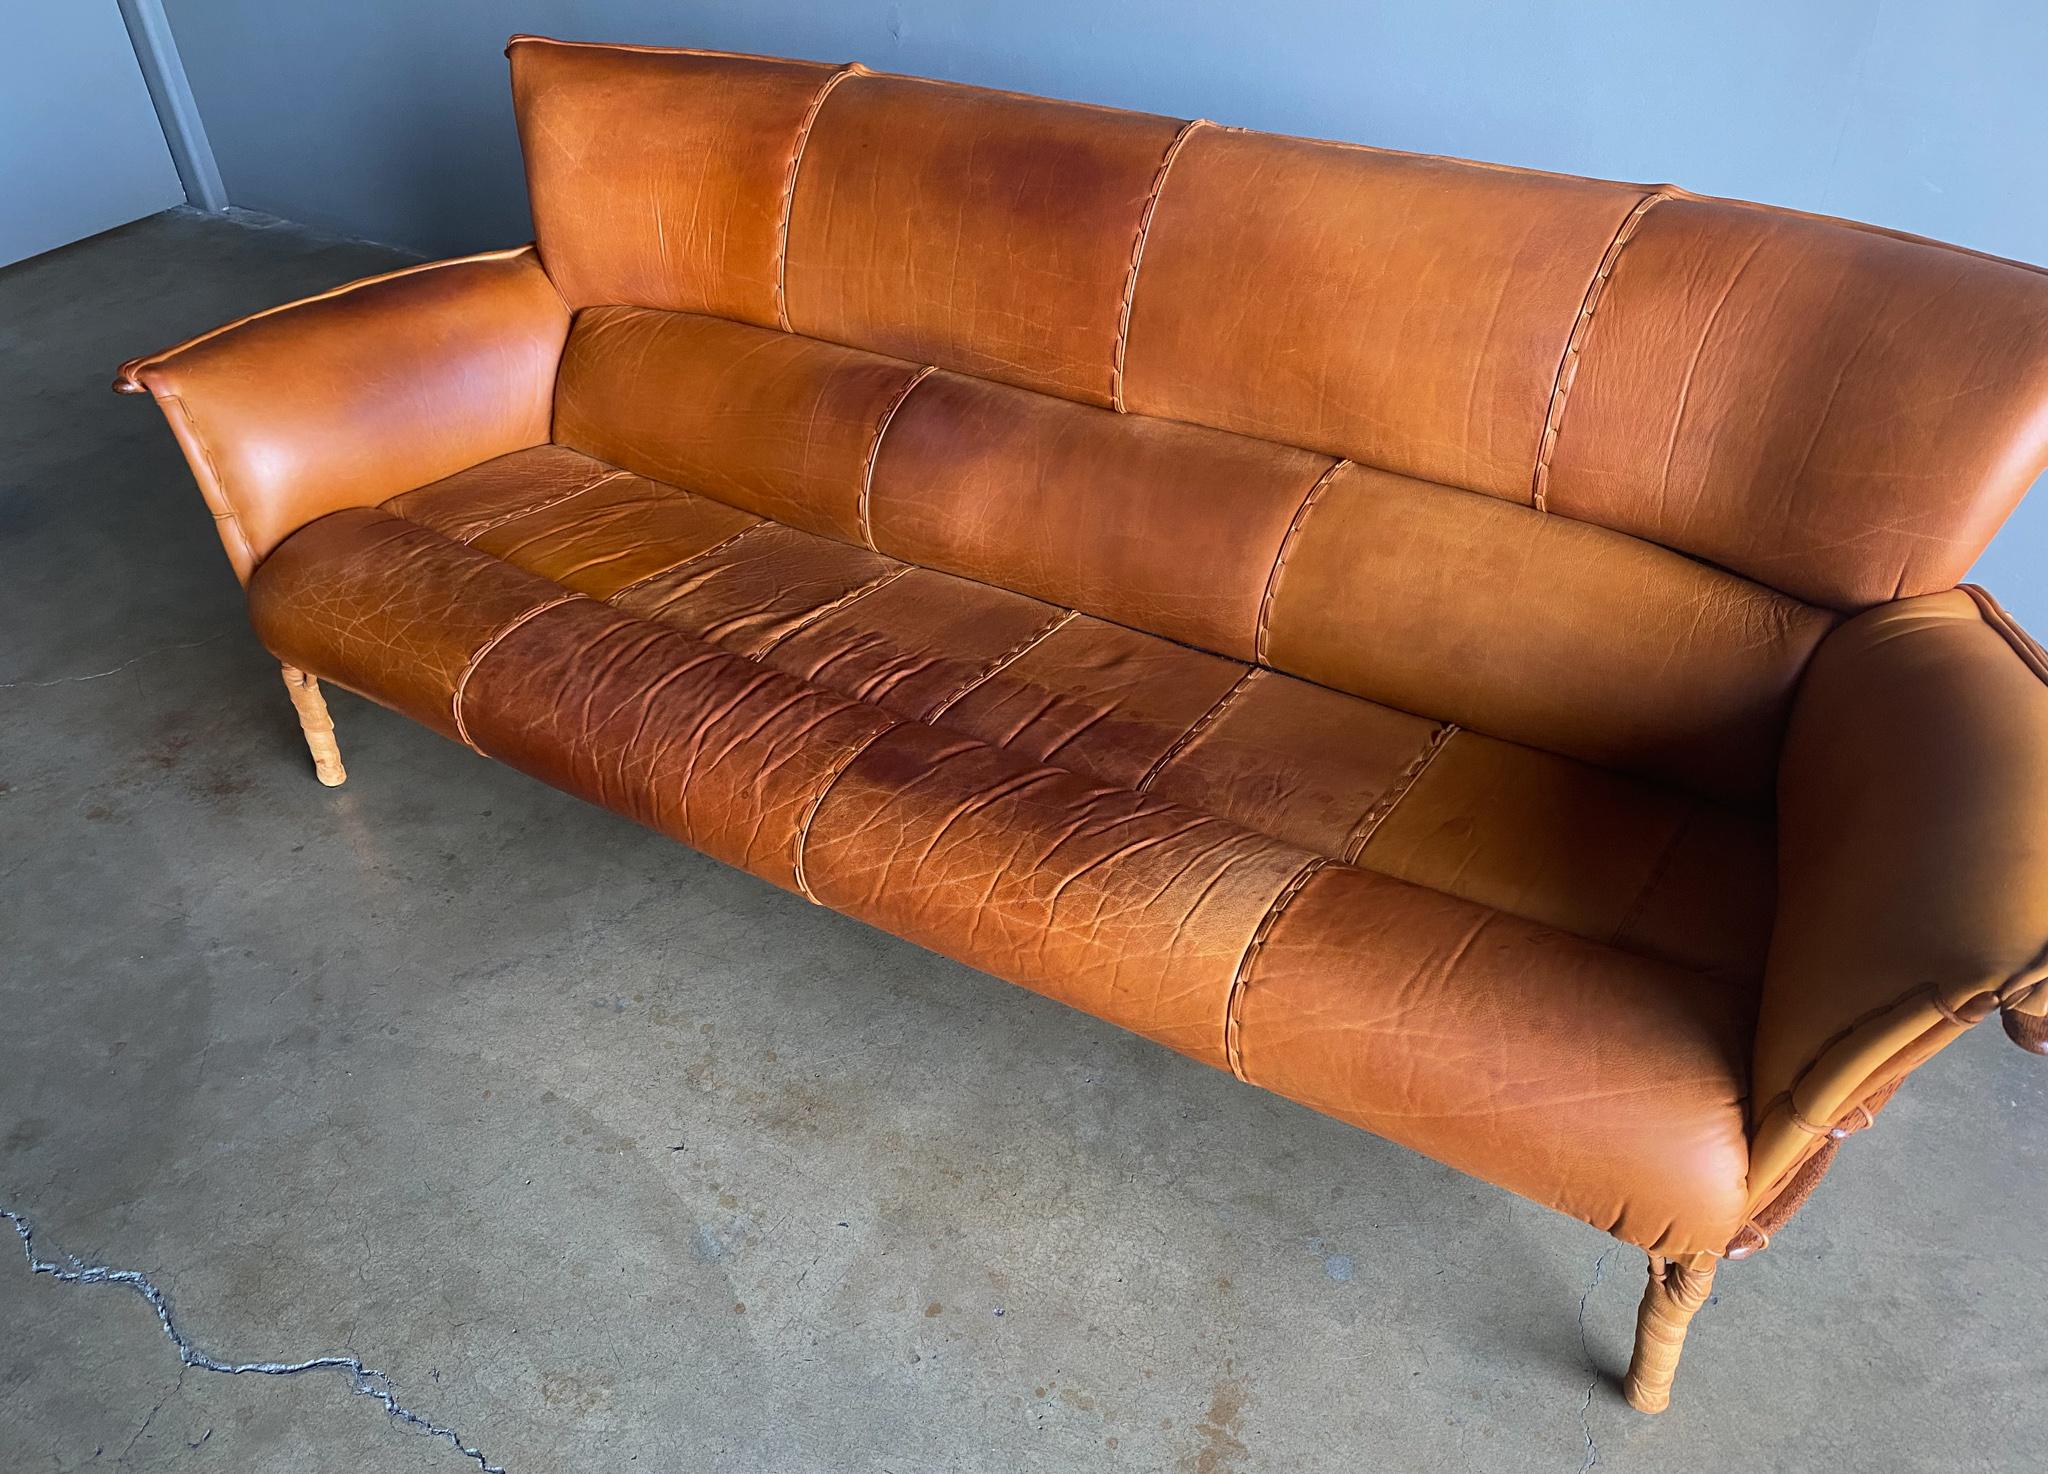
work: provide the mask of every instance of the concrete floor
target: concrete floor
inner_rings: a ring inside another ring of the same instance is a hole
[[[272,224],[172,212],[0,273],[0,1207],[32,1219],[39,1251],[143,1272],[168,1296],[187,1341],[223,1363],[355,1355],[445,1439],[390,1417],[342,1371],[230,1376],[188,1367],[133,1289],[40,1276],[0,1241],[0,1468],[718,1471],[722,1474],[1354,1471],[2037,1470],[2046,1433],[2048,1074],[1986,1027],[1917,1079],[1767,1255],[1731,1269],[1696,1326],[1671,1413],[1645,1420],[1618,1399],[1642,1259],[1598,1234],[1090,1020],[777,892],[339,693],[333,699],[351,781],[333,792],[314,783],[275,669],[254,642],[210,522],[156,410],[106,392],[114,363],[240,313],[392,265],[395,253]]]

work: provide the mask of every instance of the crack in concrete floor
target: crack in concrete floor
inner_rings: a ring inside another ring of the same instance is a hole
[[[45,1275],[67,1284],[115,1284],[130,1287],[150,1305],[163,1331],[177,1349],[182,1366],[228,1375],[252,1374],[283,1377],[326,1371],[347,1372],[352,1394],[377,1400],[393,1420],[426,1435],[443,1440],[487,1474],[508,1474],[504,1466],[490,1462],[479,1447],[467,1443],[457,1431],[417,1413],[399,1400],[390,1377],[352,1355],[322,1355],[295,1361],[226,1362],[206,1352],[193,1343],[177,1325],[166,1294],[142,1272],[88,1262],[66,1253],[60,1260],[38,1257],[32,1220],[15,1210],[0,1206],[0,1216],[13,1226],[32,1274]]]
[[[1590,1423],[1590,1409],[1602,1376],[1590,1350],[1585,1323],[1588,1302],[1603,1280],[1608,1261],[1618,1249],[1618,1244],[1603,1251],[1595,1261],[1591,1279],[1581,1296],[1577,1312],[1577,1328],[1583,1354],[1593,1370],[1577,1417],[1584,1440],[1583,1458],[1577,1474],[1588,1474],[1600,1461],[1599,1451]]]

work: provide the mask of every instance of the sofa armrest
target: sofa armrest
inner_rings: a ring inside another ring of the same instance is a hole
[[[175,347],[122,365],[113,387],[122,392],[152,394],[165,414],[207,499],[238,575],[246,583],[257,564],[298,527],[338,509],[368,505],[493,457],[549,439],[554,379],[571,317],[530,246],[420,266],[354,283],[235,322]]]
[[[1768,1204],[1819,1143],[1867,1121],[1865,1104],[1996,1007],[2006,1010],[2008,1032],[2021,1042],[2040,1041],[2039,1014],[2048,997],[2048,658],[1985,593],[1967,588],[1882,605],[1837,628],[1818,650],[1795,702],[1779,774],[1779,908],[1766,971],[1753,1063],[1751,1198]]]

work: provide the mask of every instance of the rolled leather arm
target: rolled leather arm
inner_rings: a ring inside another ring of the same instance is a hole
[[[208,501],[238,575],[246,583],[257,564],[294,530],[332,511],[375,503],[492,457],[545,442],[549,437],[554,380],[571,315],[529,246],[416,267],[354,283],[232,323],[176,347],[122,365],[113,387],[123,392],[152,394],[165,414]]]
[[[1768,1204],[1819,1142],[1868,1120],[1861,1107],[1993,1009],[2007,1010],[2008,1030],[2020,1039],[2048,996],[2048,657],[1982,591],[1967,588],[1880,605],[1835,630],[1822,644],[1796,698],[1779,774],[1779,908],[1766,971],[1753,1064],[1751,1194],[1753,1204]]]

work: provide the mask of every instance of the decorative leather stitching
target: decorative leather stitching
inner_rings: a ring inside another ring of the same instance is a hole
[[[884,434],[895,416],[917,386],[936,371],[936,366],[927,364],[921,367],[886,408],[877,425],[865,464],[857,508],[858,529],[862,542],[871,550],[875,549],[871,528],[870,509],[873,478]]]
[[[487,533],[508,524],[553,508],[622,477],[635,474],[624,470],[614,470],[568,492],[556,496],[535,505],[502,514],[457,540],[466,547]]]
[[[251,575],[257,562],[252,543],[233,504],[211,448],[189,408],[178,394],[165,394],[157,402],[174,406],[190,432],[192,441],[199,451],[209,479],[220,501],[221,509],[215,512],[215,521],[225,520],[231,524]],[[167,350],[163,357],[176,350]]]
[[[1263,591],[1256,622],[1255,637],[1255,658],[1263,666],[1268,660],[1270,614],[1284,566],[1313,506],[1340,470],[1352,464],[1348,459],[1339,459],[1329,466],[1314,482],[1288,525]]]
[[[461,672],[453,692],[451,701],[453,721],[461,741],[479,754],[489,756],[469,735],[463,713],[463,701],[467,685],[484,658],[505,638],[539,615],[583,596],[570,592],[544,602],[520,614],[490,636],[472,655]]]
[[[960,701],[1021,658],[1076,617],[1079,611],[1068,609],[1059,612],[1042,627],[1001,655],[983,671],[971,677],[940,702],[924,719],[928,723],[934,723]]]
[[[809,832],[813,822],[823,803],[847,771],[878,741],[904,724],[898,721],[893,721],[859,744],[845,760],[831,771],[807,807],[800,823],[796,839],[792,878],[799,893],[814,905],[821,904],[810,888],[804,865]]]
[[[1256,960],[1280,916],[1291,902],[1322,869],[1334,862],[1328,856],[1316,856],[1303,866],[1277,895],[1262,917],[1237,965],[1225,1003],[1223,1026],[1225,1058],[1232,1073],[1240,1081],[1251,1083],[1243,1065],[1242,1050],[1242,1005]]]
[[[1362,817],[1347,840],[1342,856],[1345,863],[1355,864],[1374,835],[1460,729],[1456,723],[1438,725],[1417,755],[1407,766],[1388,790]]]
[[[785,332],[792,330],[787,308],[786,282],[794,198],[800,165],[819,112],[832,91],[846,78],[864,70],[856,65],[846,65],[833,72],[821,86],[811,101],[800,126],[782,191],[777,272],[774,289],[774,300],[778,327]]]
[[[905,564],[889,570],[805,615],[756,654],[747,657],[764,663],[767,656],[783,644],[822,620],[907,575],[916,565]]]
[[[1128,412],[1123,393],[1128,334],[1142,259],[1152,224],[1169,172],[1181,149],[1194,131],[1208,123],[1206,119],[1193,119],[1184,123],[1166,148],[1149,188],[1133,247],[1130,266],[1122,298],[1113,354],[1111,389],[1111,405],[1118,414]]]
[[[612,604],[625,595],[655,580],[729,548],[748,535],[773,524],[767,519],[759,519],[713,544],[674,563],[655,570],[612,592],[604,602]]]
[[[1209,726],[1213,724],[1250,684],[1255,677],[1263,673],[1263,667],[1253,666],[1248,668],[1227,691],[1162,753],[1135,787],[1136,792],[1145,793],[1170,763],[1183,753]]]
[[[1571,330],[1555,378],[1532,477],[1531,506],[1540,511],[1546,510],[1552,458],[1561,429],[1568,397],[1577,376],[1581,355],[1590,333],[1593,317],[1624,249],[1651,208],[1670,194],[1664,186],[1646,193],[1623,220],[1596,269]]]

